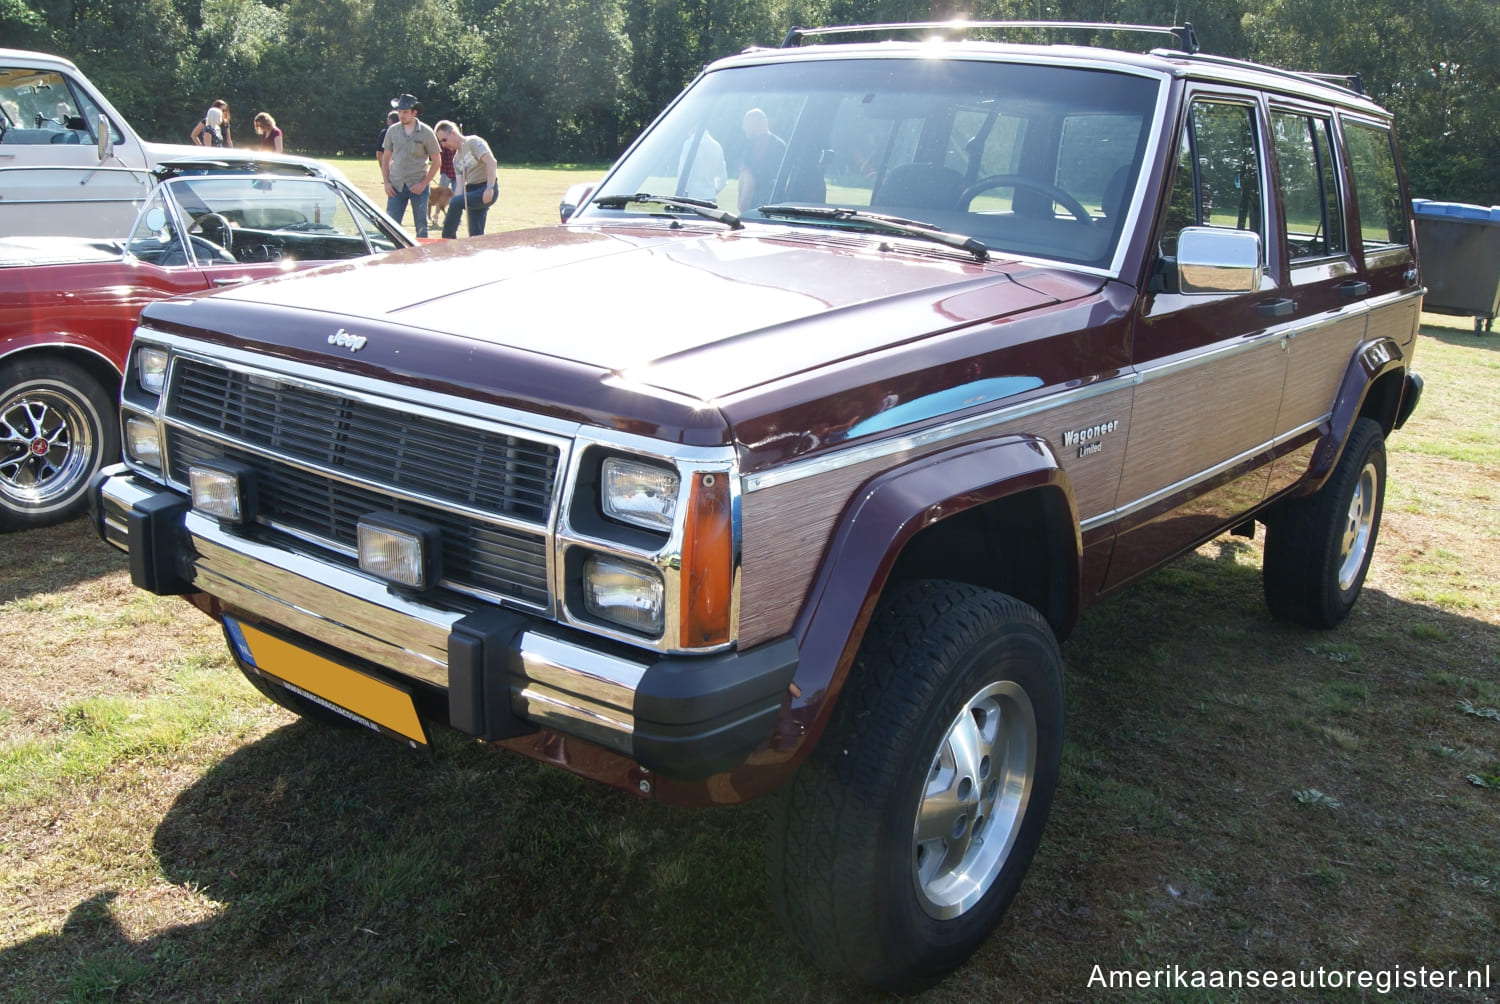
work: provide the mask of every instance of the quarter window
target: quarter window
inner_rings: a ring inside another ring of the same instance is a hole
[[[1287,244],[1292,261],[1325,257],[1347,251],[1332,154],[1330,120],[1289,112],[1272,112],[1271,123],[1279,165]]]
[[[1409,243],[1407,218],[1396,169],[1394,149],[1388,130],[1364,123],[1344,121],[1344,130],[1353,180],[1355,199],[1359,214],[1361,242],[1366,253],[1405,245]]]

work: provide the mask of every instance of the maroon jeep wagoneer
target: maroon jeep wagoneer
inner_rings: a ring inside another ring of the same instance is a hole
[[[789,932],[820,959],[875,985],[916,988],[963,962],[1001,918],[1037,848],[1058,776],[1063,733],[1063,638],[1085,606],[1217,535],[1265,527],[1264,593],[1274,614],[1321,628],[1336,626],[1359,596],[1380,527],[1387,437],[1415,408],[1421,385],[1410,369],[1422,297],[1403,173],[1388,114],[1346,83],[1198,54],[1190,28],[1153,53],[973,40],[1010,28],[939,25],[893,41],[807,31],[710,65],[623,156],[564,226],[406,250],[145,309],[122,392],[124,462],[94,484],[98,532],[128,554],[136,585],[188,597],[222,623],[237,664],[267,697],[311,718],[368,727],[420,748],[441,725],[665,803],[711,804],[772,795],[771,896]]]

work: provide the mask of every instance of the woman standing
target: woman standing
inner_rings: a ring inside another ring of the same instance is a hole
[[[228,127],[228,103],[220,99],[214,102],[207,111],[204,117],[195,127],[190,136],[191,141],[196,145],[204,146],[225,147],[230,145]]]
[[[259,137],[259,149],[283,153],[283,131],[277,126],[273,117],[268,113],[263,111],[257,114],[252,121],[255,131]]]
[[[445,214],[442,235],[446,240],[456,237],[459,216],[463,210],[468,209],[468,236],[483,235],[489,207],[498,196],[497,165],[488,143],[478,135],[464,136],[454,122],[444,119],[438,123],[434,130],[441,148],[454,151],[455,191]]]

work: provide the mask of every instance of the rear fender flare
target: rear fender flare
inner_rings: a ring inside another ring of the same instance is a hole
[[[1390,338],[1380,338],[1361,346],[1347,368],[1332,410],[1314,450],[1301,494],[1311,493],[1321,487],[1331,474],[1358,418],[1367,416],[1375,420],[1388,436],[1395,426],[1405,386],[1406,360],[1397,343]]]

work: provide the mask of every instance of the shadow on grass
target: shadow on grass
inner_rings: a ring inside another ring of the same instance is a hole
[[[1420,333],[1451,346],[1492,351],[1500,351],[1500,330],[1478,334],[1470,327],[1449,326],[1425,321],[1420,328]]]
[[[764,811],[753,806],[704,811],[664,808],[444,733],[433,757],[418,756],[374,735],[298,722],[234,752],[181,795],[156,827],[153,850],[165,880],[221,904],[215,916],[134,942],[116,925],[106,892],[78,904],[60,934],[38,937],[0,954],[0,984],[46,975],[54,984],[38,992],[45,998],[188,1000],[580,1000],[721,999],[836,1000],[851,992],[814,968],[784,940],[766,903],[761,865]]]
[[[1500,839],[1494,826],[1500,795],[1466,779],[1495,761],[1500,724],[1468,711],[1500,705],[1498,626],[1368,591],[1341,629],[1318,633],[1273,623],[1261,602],[1257,548],[1232,538],[1164,569],[1087,614],[1066,646],[1070,727],[1059,796],[1034,868],[998,935],[927,999],[1073,1001],[1088,996],[1095,965],[1107,971],[1177,966],[1292,971],[1430,966],[1465,971],[1500,955]],[[761,874],[762,806],[684,811],[657,806],[443,733],[432,757],[420,757],[370,735],[295,724],[234,752],[183,793],[156,827],[153,850],[165,879],[220,904],[214,917],[133,940],[117,927],[107,891],[78,903],[64,928],[0,953],[0,984],[27,987],[20,999],[723,1000],[858,1000],[862,994],[822,973],[783,938],[768,907]],[[1121,1000],[1215,1000],[1214,994],[1118,994]],[[1283,1000],[1349,999],[1310,991]],[[1460,990],[1446,1000],[1484,1000]]]
[[[58,525],[14,532],[0,531],[0,547],[5,551],[4,574],[0,576],[0,605],[39,593],[54,592],[126,568],[126,556],[96,538],[91,520],[85,515]]]

